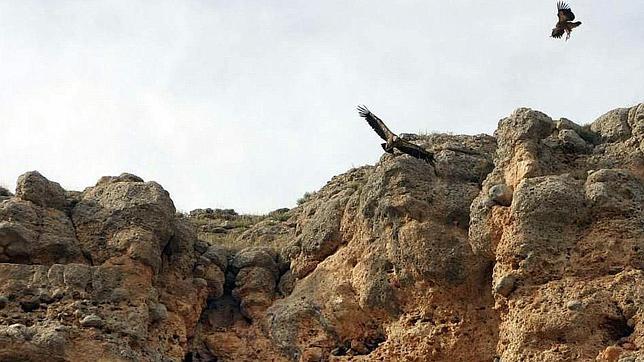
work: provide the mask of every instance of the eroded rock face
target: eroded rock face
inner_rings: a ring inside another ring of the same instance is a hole
[[[264,216],[239,215],[232,210],[197,210],[186,216],[177,214],[168,193],[159,185],[130,174],[104,178],[81,193],[62,190],[39,174],[29,173],[21,192],[0,194],[0,360],[238,361],[245,360],[300,361],[382,360],[455,361],[549,361],[572,360],[634,361],[642,358],[644,307],[644,105],[610,111],[591,125],[581,126],[567,119],[553,120],[543,113],[522,107],[500,122],[495,136],[403,135],[436,153],[437,167],[399,153],[385,154],[376,165],[358,168],[333,178],[320,190],[302,199],[301,205]]]
[[[124,181],[119,178],[110,179],[104,178],[94,187],[88,188],[82,193],[80,201],[75,205],[72,214],[72,220],[76,229],[76,233],[85,253],[91,256],[93,263],[100,264],[112,259],[126,256],[140,261],[156,270],[160,269],[161,253],[168,243],[173,232],[173,222],[175,211],[174,205],[167,192],[158,184],[154,182]]]
[[[642,178],[644,158],[641,147],[643,115],[641,106],[608,112],[589,127],[579,127],[566,122],[554,122],[538,112],[522,109],[501,121],[497,133],[499,144],[494,170],[483,184],[484,190],[498,184],[510,185],[514,191],[511,204],[489,202],[489,194],[482,193],[472,204],[472,222],[470,226],[470,242],[476,252],[494,261],[493,278],[495,305],[501,319],[497,352],[503,361],[618,360],[641,357],[641,316],[644,311],[641,286],[644,239],[644,217],[642,213],[644,182]],[[571,147],[560,137],[562,130],[574,131],[587,143],[583,147]],[[541,125],[525,133],[525,127],[515,128],[518,122]]]
[[[482,136],[466,137],[437,135],[416,141],[430,148],[456,144],[478,151],[479,155],[462,154],[447,150],[437,152],[437,173],[425,163],[403,155],[385,155],[377,166],[354,171],[340,177],[358,182],[355,190],[347,193],[348,198],[341,209],[339,235],[345,245],[321,262],[309,276],[296,282],[293,293],[268,310],[271,337],[292,359],[325,360],[331,354],[342,356],[362,356],[373,359],[399,359],[406,355],[431,356],[438,359],[457,354],[462,357],[487,356],[491,359],[494,353],[493,336],[494,317],[477,331],[463,320],[483,318],[488,312],[475,310],[491,300],[479,287],[485,264],[473,254],[467,241],[468,209],[471,200],[479,194],[481,181],[492,167],[491,159],[495,146],[494,138]],[[450,336],[460,336],[462,343],[445,348],[442,342]],[[339,196],[332,182],[319,192]],[[473,305],[463,299],[463,293],[477,295]],[[480,341],[475,352],[470,338]],[[461,299],[459,307],[451,308],[456,299]],[[309,341],[301,335],[313,336]],[[455,292],[451,297],[446,290]],[[418,341],[410,346],[409,340]]]
[[[29,201],[25,201],[15,197],[0,203],[0,262],[5,263],[38,264],[50,265],[55,263],[84,262],[79,243],[72,222],[64,212],[53,208],[43,207]]]
[[[156,183],[146,183],[132,175],[104,178],[94,187],[86,189],[82,194],[64,191],[38,174],[22,175],[16,197],[0,202],[0,285],[2,325],[0,329],[0,360],[49,361],[75,361],[106,360],[131,361],[182,360],[209,295],[222,296],[224,270],[212,263],[221,277],[210,278],[204,285],[193,272],[202,254],[195,250],[196,236],[190,225],[174,216],[174,207],[167,193]]]

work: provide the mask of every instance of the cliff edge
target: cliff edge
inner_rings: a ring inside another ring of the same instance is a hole
[[[0,188],[0,361],[218,361],[268,360],[279,361],[560,361],[565,360],[644,361],[644,104],[608,112],[587,127],[564,119],[554,120],[540,112],[522,107],[500,121],[494,136],[428,135],[403,136],[436,153],[436,167],[402,154],[385,154],[375,166],[360,167],[333,178],[318,191],[303,198],[295,209],[281,209],[264,216],[239,216],[232,210],[196,210],[187,215],[177,213],[169,194],[160,185],[129,174],[106,177],[81,192],[68,191],[33,170],[19,177],[15,194]],[[463,154],[444,146],[471,150]]]

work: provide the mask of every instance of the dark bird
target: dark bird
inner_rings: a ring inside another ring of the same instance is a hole
[[[580,21],[572,22],[575,18],[575,16],[568,5],[562,1],[558,1],[557,6],[558,11],[557,13],[558,21],[552,31],[551,37],[556,38],[561,38],[565,32],[566,36],[565,40],[567,41],[570,37],[572,30],[582,24]]]
[[[385,152],[392,153],[395,148],[402,152],[412,156],[416,158],[421,159],[435,166],[435,162],[434,153],[426,150],[419,146],[401,138],[388,129],[382,120],[372,113],[364,106],[358,106],[357,109],[361,117],[365,118],[372,128],[386,143],[382,143],[381,145]]]

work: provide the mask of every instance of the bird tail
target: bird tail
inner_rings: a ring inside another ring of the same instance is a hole
[[[385,152],[393,154],[394,152],[393,153],[393,148],[388,147],[387,144],[388,143],[381,143],[381,145],[382,147]]]
[[[581,25],[583,23],[579,21],[576,22],[574,22],[570,24],[570,28],[573,29],[571,28],[575,28]]]

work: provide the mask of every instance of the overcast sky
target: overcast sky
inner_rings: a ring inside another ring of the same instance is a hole
[[[644,0],[569,2],[581,25],[567,42],[548,37],[556,19],[556,1],[330,1],[0,1],[0,183],[12,189],[19,174],[34,169],[67,188],[80,190],[95,183],[100,176],[130,172],[162,184],[170,193],[178,209],[186,211],[200,207],[234,208],[241,212],[263,213],[279,207],[291,207],[304,192],[317,189],[333,176],[354,166],[376,163],[382,153],[378,137],[355,112],[356,104],[365,104],[396,132],[434,131],[473,134],[494,132],[498,120],[522,105],[546,112],[553,118],[566,117],[580,123],[590,122],[609,109],[633,105],[644,99]]]

